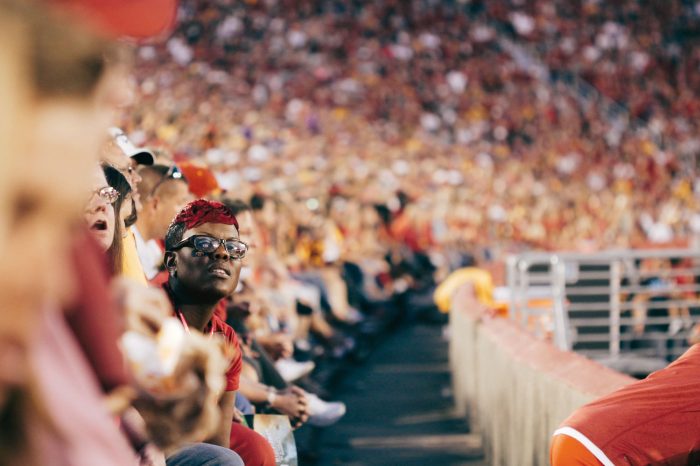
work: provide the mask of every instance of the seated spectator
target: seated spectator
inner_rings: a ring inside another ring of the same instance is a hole
[[[215,311],[221,300],[231,294],[237,285],[242,260],[247,250],[247,245],[239,239],[238,224],[232,212],[222,204],[198,199],[190,203],[178,213],[168,229],[165,238],[165,263],[169,276],[168,282],[163,286],[172,301],[176,316],[180,319],[185,329],[195,329],[209,335],[222,334],[230,351],[234,357],[226,376],[226,389],[219,403],[221,415],[219,429],[210,441],[215,444],[231,448],[242,456],[246,464],[270,466],[275,465],[274,454],[270,446],[263,437],[249,429],[240,427],[240,419],[234,420],[236,391],[238,390],[242,361],[242,354],[235,331],[216,315]]]
[[[136,168],[140,165],[148,166],[154,164],[154,155],[147,149],[135,147],[124,133],[119,128],[110,128],[110,138],[104,143],[101,153],[101,159],[122,173],[128,182],[130,187],[132,209],[125,221],[125,227],[122,248],[120,256],[121,264],[118,268],[121,274],[145,284],[146,280],[143,269],[138,257],[132,226],[136,223],[142,205],[138,184],[142,180]]]
[[[143,166],[139,169],[140,180],[138,184],[138,190],[141,194],[141,207],[138,220],[133,230],[140,260],[148,280],[153,280],[162,268],[163,251],[161,243],[173,218],[191,199],[191,195],[188,189],[188,181],[175,165],[157,165]]]

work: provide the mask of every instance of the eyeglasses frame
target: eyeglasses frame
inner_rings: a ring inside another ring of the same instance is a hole
[[[196,234],[182,240],[171,248],[168,251],[175,251],[188,246],[200,252],[207,254],[211,254],[223,245],[224,248],[231,258],[235,260],[240,260],[244,258],[250,248],[248,244],[238,239],[228,239],[218,238],[208,235],[203,234],[199,235]],[[214,251],[208,253],[196,248],[194,244],[194,240],[199,237],[204,237],[212,239],[218,242],[218,243]],[[245,250],[242,256],[238,257],[233,257],[232,253],[226,248],[226,241],[235,241],[244,245],[245,246]]]
[[[112,205],[117,202],[121,195],[114,187],[108,185],[99,188],[93,191],[91,197],[96,195],[102,200]],[[104,197],[101,192],[109,192],[114,193],[113,197],[113,201]]]

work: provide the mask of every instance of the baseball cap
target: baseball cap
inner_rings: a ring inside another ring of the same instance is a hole
[[[144,165],[153,165],[155,160],[154,154],[149,149],[137,147],[132,143],[124,132],[120,128],[112,127],[108,130],[115,143],[123,153],[134,160],[137,164]]]

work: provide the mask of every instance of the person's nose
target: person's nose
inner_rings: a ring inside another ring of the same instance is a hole
[[[213,253],[213,258],[219,260],[229,260],[231,256],[227,250],[226,251],[225,245],[221,242],[219,242],[219,244],[217,248]]]
[[[131,187],[134,189],[136,189],[137,185],[142,181],[142,178],[136,169],[135,169],[131,172],[132,182],[134,186]]]
[[[88,206],[88,211],[92,213],[102,212],[106,212],[108,202],[104,200],[99,196],[95,195]]]

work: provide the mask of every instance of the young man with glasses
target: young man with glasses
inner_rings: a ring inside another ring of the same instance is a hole
[[[166,234],[169,224],[175,216],[192,198],[188,186],[188,181],[179,170],[176,165],[156,165],[144,166],[139,169],[139,175],[141,179],[138,185],[142,200],[142,206],[137,222],[133,229],[137,251],[147,280],[153,280],[161,268],[164,252],[161,243]]]
[[[220,203],[200,199],[189,203],[175,218],[169,227],[165,236],[165,263],[168,273],[168,282],[163,286],[171,300],[175,314],[186,329],[193,328],[207,335],[221,334],[234,356],[226,375],[226,390],[220,401],[221,423],[218,431],[208,442],[221,446],[230,447],[239,454],[248,466],[271,466],[275,464],[274,453],[271,447],[263,437],[251,430],[236,424],[232,435],[235,401],[242,365],[242,354],[235,331],[214,313],[222,300],[231,294],[237,285],[241,268],[241,261],[249,248],[239,237],[237,220],[229,208]]]

